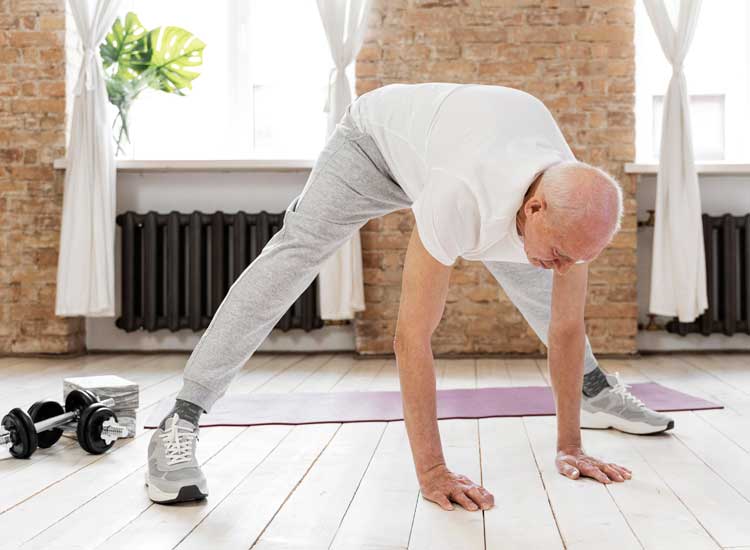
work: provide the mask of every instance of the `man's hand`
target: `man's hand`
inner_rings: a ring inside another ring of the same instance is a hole
[[[581,476],[593,478],[604,484],[608,484],[613,481],[620,482],[624,481],[632,477],[632,472],[626,468],[613,463],[607,463],[599,460],[588,455],[579,447],[568,447],[558,451],[555,462],[559,473],[571,479],[577,479]]]
[[[483,487],[474,483],[468,477],[451,472],[445,465],[438,465],[419,476],[420,487],[424,498],[436,503],[446,510],[452,510],[453,506],[450,501],[456,502],[468,511],[487,510],[494,506],[494,496]]]

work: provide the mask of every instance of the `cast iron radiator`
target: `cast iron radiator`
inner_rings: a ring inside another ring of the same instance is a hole
[[[720,333],[730,336],[738,332],[750,333],[749,313],[750,309],[750,214],[738,217],[727,214],[716,218],[703,213],[702,218],[705,250],[708,309],[692,323],[681,323],[675,318],[666,325],[666,331],[683,335],[693,332],[698,332],[703,334]]]
[[[167,328],[171,331],[187,328],[197,331],[206,328],[231,285],[258,255],[269,240],[283,225],[284,213],[244,213],[228,214],[221,211],[210,214],[200,212],[163,214],[151,211],[145,214],[127,212],[117,215],[116,222],[121,229],[121,316],[116,319],[116,326],[128,332],[143,329],[149,332]],[[318,310],[317,277],[282,317],[275,327],[285,331],[298,327],[307,331],[323,327]]]

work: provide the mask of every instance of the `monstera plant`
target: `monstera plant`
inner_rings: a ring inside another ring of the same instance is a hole
[[[149,31],[143,26],[135,13],[128,12],[123,22],[118,16],[100,48],[109,100],[118,110],[114,125],[118,152],[122,151],[123,138],[129,143],[128,115],[133,102],[146,88],[178,95],[185,95],[186,91],[192,88],[192,81],[201,75],[198,70],[202,63],[205,43],[183,28],[172,26],[162,26]]]

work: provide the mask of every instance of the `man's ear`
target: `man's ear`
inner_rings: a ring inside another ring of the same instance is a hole
[[[547,208],[547,204],[543,197],[535,196],[528,200],[525,206],[525,212],[527,217],[532,214],[545,211]]]

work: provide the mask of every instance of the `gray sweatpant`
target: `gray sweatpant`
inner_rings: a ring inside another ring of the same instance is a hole
[[[270,332],[281,317],[316,277],[324,261],[369,220],[411,206],[411,200],[394,180],[374,140],[355,126],[347,110],[319,156],[303,190],[287,207],[282,228],[271,239],[256,258],[232,285],[187,362],[184,374],[184,384],[177,398],[199,405],[206,411],[225,393],[232,380]],[[532,265],[503,262],[484,262],[546,346],[550,314],[552,272]],[[586,337],[585,372],[593,370],[597,365]]]

